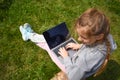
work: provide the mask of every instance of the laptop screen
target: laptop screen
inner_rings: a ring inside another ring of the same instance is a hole
[[[69,32],[66,26],[65,22],[62,23],[44,32],[43,33],[44,36],[47,42],[50,49],[54,48],[55,47],[63,42],[68,38],[69,34]]]

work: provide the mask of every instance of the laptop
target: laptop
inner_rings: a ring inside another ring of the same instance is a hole
[[[53,52],[55,55],[59,57],[61,55],[59,54],[58,53],[60,47],[65,47],[68,43],[73,42],[73,43],[77,43],[77,41],[76,41],[71,37],[68,29],[65,22],[63,22],[58,25],[44,32],[43,33],[44,38],[45,38],[47,43],[49,47]],[[69,56],[73,56],[74,52],[75,53],[77,52],[71,49],[67,49],[67,50],[69,54]]]

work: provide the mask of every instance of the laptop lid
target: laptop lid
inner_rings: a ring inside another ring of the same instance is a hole
[[[70,35],[69,36],[69,32],[65,23],[66,22],[64,22],[60,24],[44,32],[43,31],[43,36],[44,36],[47,42],[50,49],[51,49],[57,46],[65,41],[67,40],[65,39],[68,39]]]

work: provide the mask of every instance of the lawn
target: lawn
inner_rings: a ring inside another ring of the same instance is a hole
[[[19,31],[19,26],[22,25],[27,22],[27,23],[31,24],[34,31],[40,34],[45,31],[62,22],[66,22],[66,23],[71,34],[74,38],[76,38],[75,34],[72,31],[74,24],[75,21],[86,9],[91,8],[96,8],[104,12],[107,17],[109,18],[111,27],[111,34],[113,34],[113,36],[117,44],[118,48],[111,56],[107,69],[101,75],[94,78],[95,77],[90,77],[86,80],[120,80],[120,73],[119,75],[120,69],[120,40],[120,8],[119,3],[120,5],[120,0],[70,0],[0,0],[0,80],[48,80],[56,73],[60,71],[60,70],[52,61],[46,51],[43,50],[30,41],[26,42],[22,40],[21,34]]]

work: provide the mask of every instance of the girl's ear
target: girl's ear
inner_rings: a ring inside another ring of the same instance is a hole
[[[102,40],[104,36],[104,34],[98,34],[100,35],[96,36],[97,41],[98,40]]]

